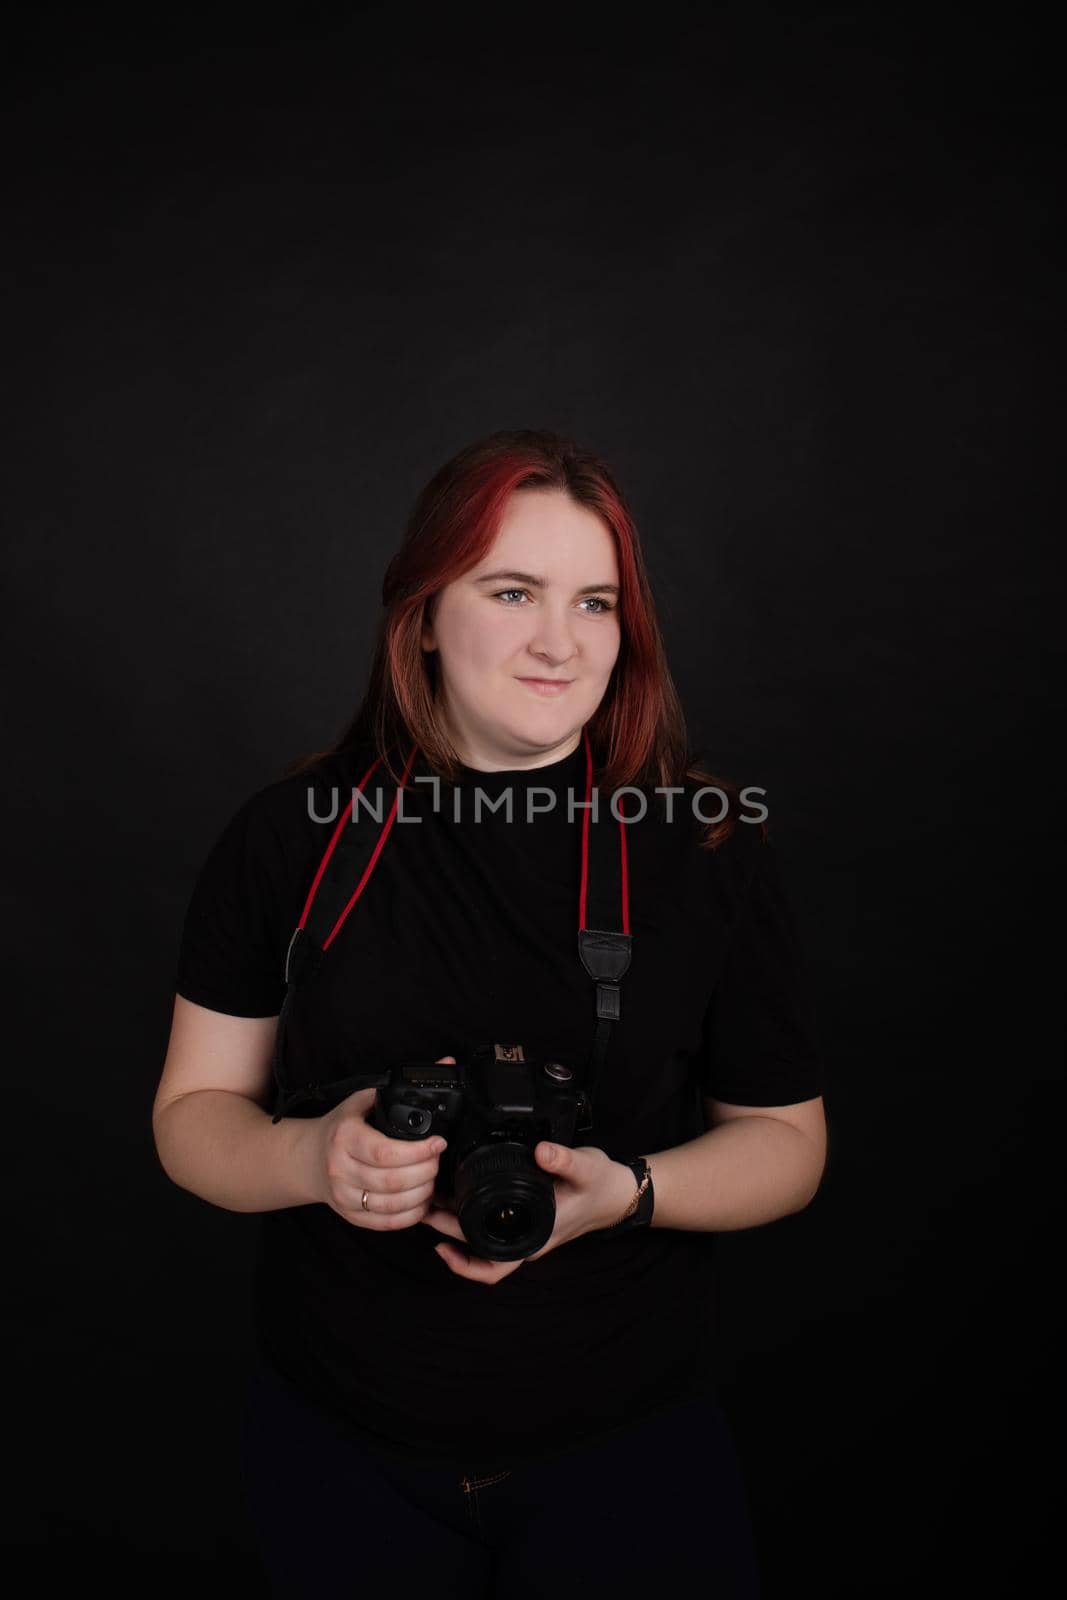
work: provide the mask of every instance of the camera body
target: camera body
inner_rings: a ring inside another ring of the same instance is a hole
[[[453,1202],[458,1221],[473,1252],[484,1259],[507,1261],[527,1258],[549,1240],[556,1219],[553,1177],[538,1166],[533,1151],[542,1139],[571,1147],[576,1129],[587,1124],[590,1104],[584,1091],[575,1087],[574,1070],[559,1061],[526,1060],[522,1046],[478,1046],[467,1062],[447,1063],[401,1062],[392,1066],[377,1092],[373,1124],[390,1137],[418,1141],[439,1133],[449,1141],[439,1161],[437,1192]]]

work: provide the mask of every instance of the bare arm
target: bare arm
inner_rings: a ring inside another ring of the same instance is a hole
[[[729,1231],[757,1226],[805,1208],[817,1193],[825,1169],[827,1139],[822,1096],[812,1100],[782,1107],[742,1107],[705,1099],[705,1108],[711,1125],[705,1133],[681,1145],[647,1157],[653,1175],[655,1201],[651,1226],[686,1230]]]
[[[156,1149],[166,1174],[178,1185],[214,1205],[231,1211],[256,1213],[313,1203],[318,1197],[314,1190],[319,1165],[315,1155],[316,1119],[284,1118],[275,1125],[267,1111],[244,1096],[223,1090],[197,1090],[176,1099],[153,1119]]]
[[[328,1205],[347,1222],[377,1232],[415,1226],[428,1212],[445,1141],[441,1136],[410,1141],[390,1138],[366,1121],[377,1097],[375,1088],[357,1090],[323,1116],[273,1121],[268,1109],[277,1018],[235,1017],[203,1008],[177,995],[170,1040],[152,1117],[156,1149],[165,1172],[177,1185],[226,1210],[255,1213],[317,1203]]]
[[[178,995],[175,1000],[169,1047],[152,1114],[153,1135],[160,1162],[172,1181],[214,1205],[237,1212],[259,1212],[317,1202],[320,1167],[317,1119],[284,1118],[275,1125],[266,1107],[271,1083],[271,1065],[277,1017],[249,1018],[228,1016],[197,1005]]]

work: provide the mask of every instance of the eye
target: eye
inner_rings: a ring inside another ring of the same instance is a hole
[[[606,598],[598,596],[588,596],[582,603],[587,605],[591,604],[599,609],[588,614],[599,616],[616,609],[614,603]],[[505,605],[514,607],[516,603],[504,597],[512,595],[525,595],[529,592],[522,588],[494,592],[493,597],[502,600]]]

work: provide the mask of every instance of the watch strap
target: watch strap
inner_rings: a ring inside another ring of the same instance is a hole
[[[645,1157],[640,1156],[620,1163],[629,1167],[634,1176],[637,1188],[628,1210],[615,1222],[604,1231],[623,1232],[651,1224],[654,1206],[654,1194],[651,1169]]]

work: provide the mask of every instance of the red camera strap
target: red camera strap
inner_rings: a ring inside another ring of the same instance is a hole
[[[418,746],[413,746],[376,841],[368,827],[359,825],[361,809],[380,821],[380,809],[360,805],[357,794],[343,807],[312,882],[297,926],[288,945],[284,973],[287,989],[279,1017],[274,1060],[277,1100],[274,1123],[296,1105],[308,1100],[339,1099],[366,1081],[366,1074],[327,1083],[289,1084],[283,1047],[296,988],[312,979],[367,885],[394,824],[400,800],[416,758]],[[619,985],[631,961],[626,826],[621,815],[602,816],[599,791],[594,797],[592,752],[587,732],[583,729],[586,763],[585,799],[582,814],[581,866],[578,913],[579,957],[596,987],[596,1029],[585,1076],[590,1119],[596,1082],[607,1050],[611,1025],[620,1019]],[[359,796],[382,761],[378,756],[358,784]],[[612,847],[610,820],[618,830],[617,852]]]

